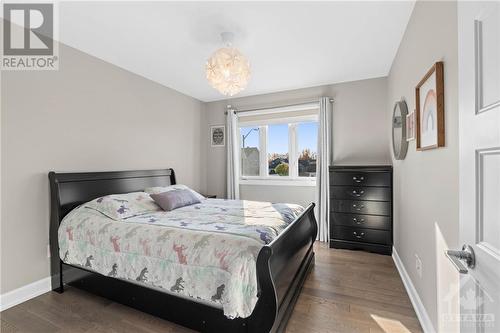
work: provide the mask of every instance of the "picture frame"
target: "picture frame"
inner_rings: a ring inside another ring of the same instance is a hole
[[[223,125],[213,125],[215,126],[210,126],[210,133],[211,147],[224,147],[225,145],[225,126]]]
[[[416,87],[415,91],[416,95],[416,130],[417,150],[427,150],[445,146],[445,130],[444,107],[444,67],[443,62],[436,62],[430,69]]]
[[[415,117],[416,111],[414,110],[406,116],[406,141],[410,141],[415,140],[416,134],[416,122]]]

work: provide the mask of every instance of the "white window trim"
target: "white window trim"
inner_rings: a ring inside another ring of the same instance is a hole
[[[262,177],[254,176],[256,177],[246,176],[240,179],[240,185],[256,185],[279,186],[302,186],[307,187],[316,186],[316,178],[311,177],[289,178],[277,176]],[[278,178],[280,179],[274,179],[275,177]]]
[[[260,166],[259,175],[263,175],[267,174],[268,170],[267,163],[263,163],[263,161],[267,161],[267,135],[268,127],[267,125],[265,126],[260,126],[259,129],[259,143],[260,153],[259,160]],[[243,179],[243,175],[241,175],[241,168],[240,170],[240,179]],[[261,179],[261,176],[257,177]]]
[[[309,103],[299,105],[279,107],[270,108],[262,109],[251,111],[246,111],[238,113],[238,118],[242,118],[246,116],[265,115],[269,114],[289,112],[302,111],[312,110],[315,109],[319,109],[319,102],[315,102]]]
[[[260,162],[260,166],[259,171],[261,176],[242,176],[240,167],[240,185],[257,185],[280,186],[316,186],[316,177],[299,177],[298,172],[298,151],[297,124],[305,122],[319,122],[318,115],[305,115],[303,116],[297,116],[275,119],[270,119],[262,121],[243,121],[239,118],[238,128],[255,126],[259,128],[259,148],[260,152],[259,156]],[[289,168],[289,176],[271,176],[268,174],[267,155],[267,140],[268,126],[274,124],[288,124],[289,133],[288,138]],[[240,141],[237,146],[241,146]]]
[[[262,120],[245,121],[244,118],[239,118],[238,125],[240,127],[249,127],[253,126],[258,127],[265,125],[267,125],[293,123],[309,122],[310,121],[318,122],[319,119],[317,115],[304,115],[300,116],[292,116],[285,118],[278,118]]]
[[[298,173],[298,166],[297,137],[296,133],[297,123],[288,123],[288,131],[289,141],[288,145],[289,157],[289,178],[294,179],[299,178]]]

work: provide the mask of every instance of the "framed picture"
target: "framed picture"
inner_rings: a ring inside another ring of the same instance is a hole
[[[211,126],[210,128],[211,140],[211,146],[214,147],[224,147],[225,145],[225,126],[223,125],[219,125],[215,126]]]
[[[415,138],[416,129],[415,118],[415,111],[413,111],[406,116],[406,140],[409,141],[414,140]]]
[[[417,150],[425,150],[445,146],[444,102],[444,85],[443,62],[437,62],[432,67],[418,84],[416,88],[416,122]]]

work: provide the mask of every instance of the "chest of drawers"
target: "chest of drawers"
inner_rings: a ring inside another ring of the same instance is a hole
[[[330,198],[331,202],[330,221],[330,248],[357,249],[390,255],[392,251],[393,238],[392,201],[392,166],[332,166],[330,170]]]

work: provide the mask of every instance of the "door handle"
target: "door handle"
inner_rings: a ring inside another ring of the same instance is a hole
[[[462,249],[461,251],[453,250],[448,250],[444,252],[448,258],[459,272],[459,273],[464,274],[468,274],[468,268],[475,268],[475,255],[473,250],[470,245],[463,245]],[[465,261],[466,265],[462,262]]]

